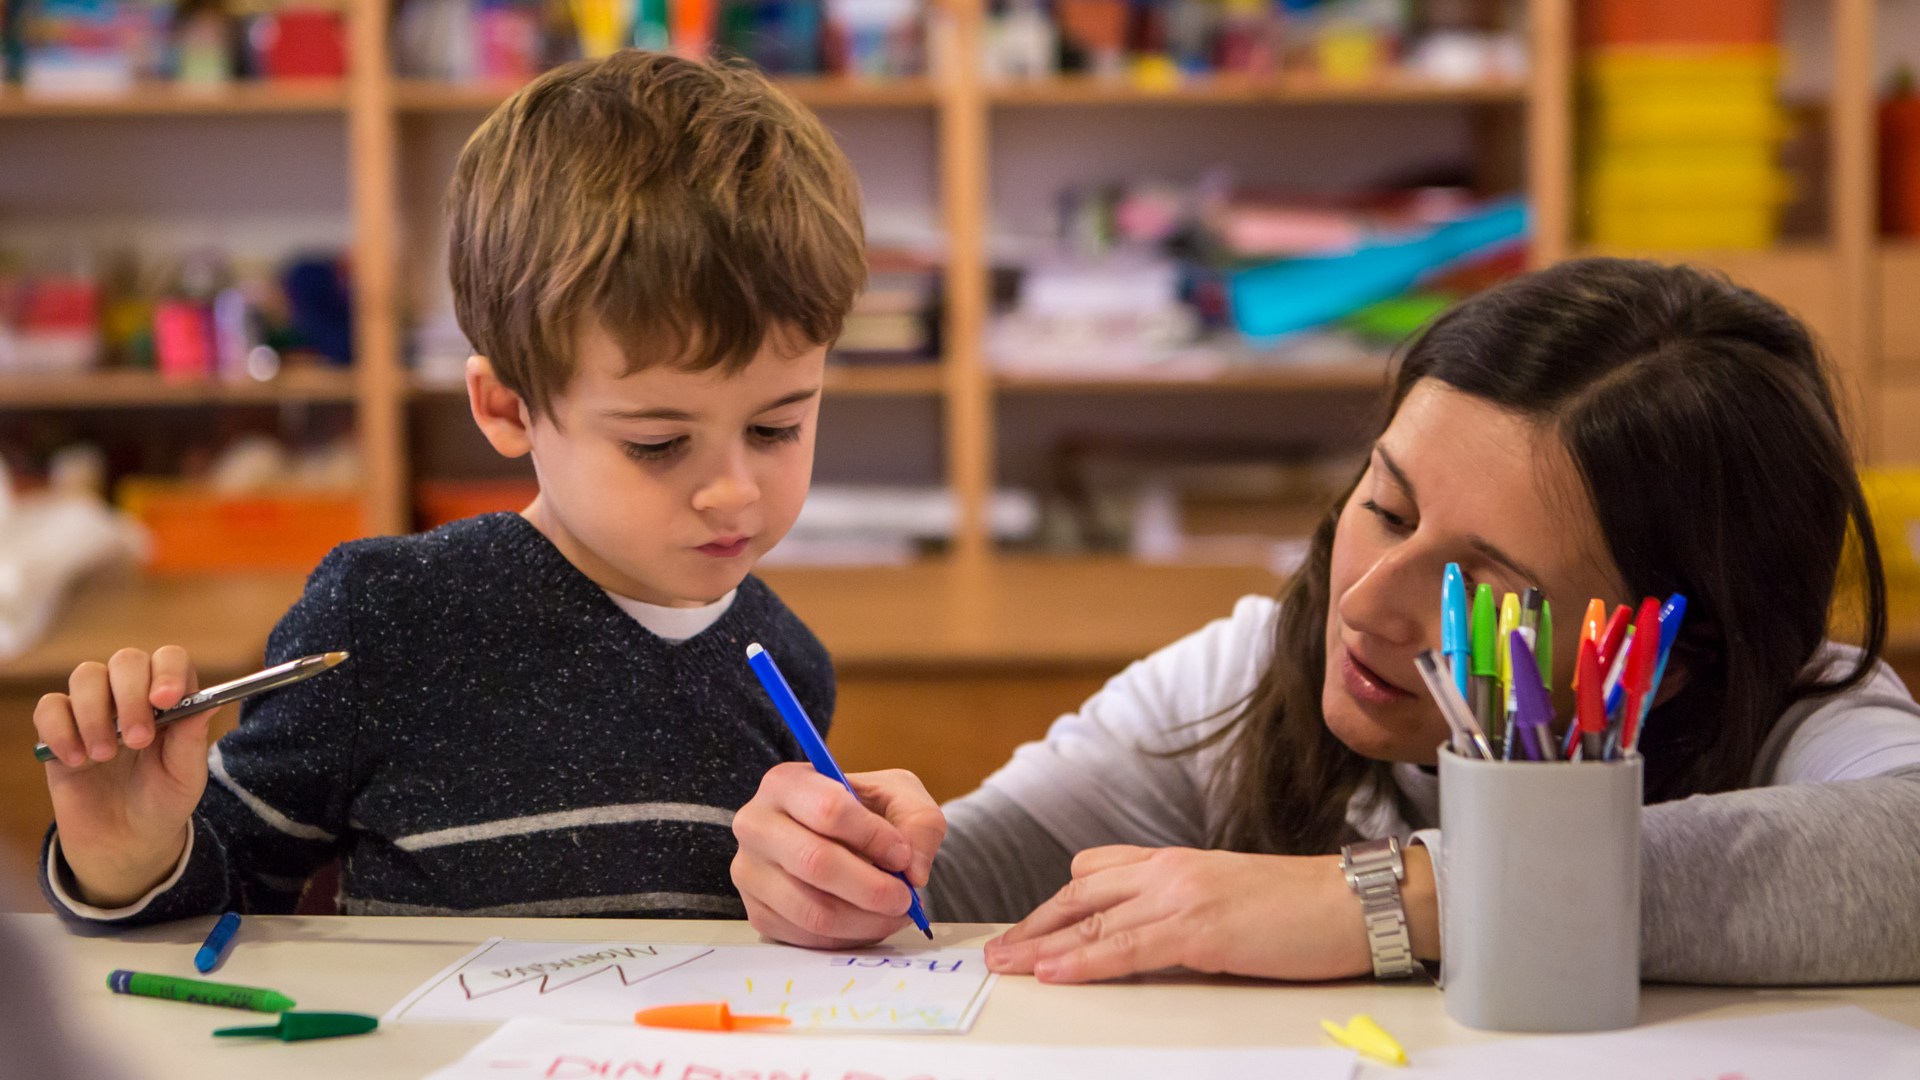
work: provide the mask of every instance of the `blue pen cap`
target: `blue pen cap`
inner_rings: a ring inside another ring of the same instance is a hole
[[[1469,653],[1471,649],[1467,597],[1462,571],[1457,563],[1446,563],[1443,579],[1441,649],[1442,654]]]
[[[1687,608],[1686,596],[1674,592],[1662,607],[1659,614],[1660,638],[1658,659],[1664,662],[1676,639]]]

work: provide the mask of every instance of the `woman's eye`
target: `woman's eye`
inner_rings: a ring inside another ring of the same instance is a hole
[[[1411,527],[1406,518],[1383,507],[1370,499],[1363,502],[1363,508],[1377,517],[1390,529],[1397,532],[1411,532]]]
[[[687,440],[683,436],[660,442],[650,443],[623,442],[623,452],[633,460],[650,463],[668,460],[677,455],[684,447]]]
[[[750,429],[751,435],[755,440],[764,444],[776,444],[793,442],[799,438],[800,428],[798,424],[784,427],[766,426],[755,426]]]

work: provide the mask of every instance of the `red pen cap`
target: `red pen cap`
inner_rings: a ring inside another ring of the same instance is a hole
[[[1635,632],[1622,678],[1629,690],[1643,694],[1650,686],[1658,656],[1660,602],[1651,596],[1643,600],[1635,624]]]
[[[1627,749],[1635,745],[1641,712],[1645,709],[1645,697],[1650,688],[1657,664],[1659,627],[1659,601],[1649,596],[1641,604],[1621,681],[1625,691],[1621,730],[1621,745]]]
[[[1582,640],[1580,644],[1577,662],[1576,716],[1580,733],[1603,734],[1606,726],[1606,712],[1604,702],[1604,679],[1596,641]]]
[[[1603,672],[1610,668],[1621,645],[1625,638],[1632,612],[1626,604],[1614,610],[1603,632],[1598,645],[1598,658]]]

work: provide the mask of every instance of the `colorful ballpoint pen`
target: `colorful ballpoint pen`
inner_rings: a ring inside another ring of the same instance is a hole
[[[1450,562],[1444,569],[1442,604],[1441,653],[1448,662],[1451,677],[1463,700],[1468,698],[1471,661],[1471,635],[1467,607],[1467,599],[1463,576],[1459,564]]]

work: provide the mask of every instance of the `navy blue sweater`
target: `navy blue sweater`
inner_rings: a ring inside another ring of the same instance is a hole
[[[122,923],[153,922],[222,911],[289,912],[309,874],[332,859],[340,862],[339,910],[348,914],[738,916],[744,913],[727,871],[736,847],[730,821],[772,765],[802,756],[745,662],[745,645],[757,640],[772,654],[823,731],[835,702],[831,665],[824,647],[763,583],[749,576],[722,618],[684,643],[669,643],[640,626],[518,514],[495,514],[464,520],[423,535],[354,541],[329,553],[269,640],[268,663],[343,648],[353,655],[341,668],[250,700],[238,725],[210,751],[210,784],[194,816],[194,843],[183,875]]]

